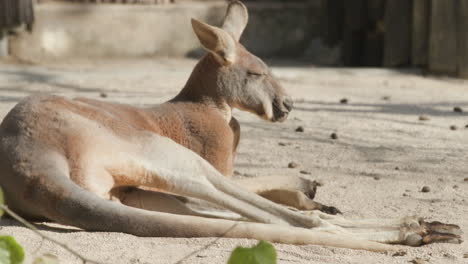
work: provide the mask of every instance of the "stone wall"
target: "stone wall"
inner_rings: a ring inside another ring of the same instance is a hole
[[[20,32],[10,38],[10,50],[12,55],[25,60],[34,61],[90,57],[94,58],[117,57],[170,56],[196,56],[200,54],[200,46],[191,29],[190,18],[193,17],[218,26],[224,17],[226,6],[226,1],[208,1],[206,2],[186,2],[164,5],[87,4],[79,3],[47,3],[36,5],[35,12],[36,20],[32,33]],[[262,57],[286,56],[291,57],[303,55],[312,38],[319,34],[319,0],[306,2],[263,2],[259,3],[247,2],[250,18],[249,24],[241,41],[252,51]]]

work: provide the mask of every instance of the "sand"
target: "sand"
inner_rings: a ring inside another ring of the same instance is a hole
[[[468,230],[468,181],[463,181],[468,175],[468,104],[468,81],[442,77],[425,77],[415,71],[372,69],[318,68],[308,65],[290,65],[284,63],[272,69],[296,101],[294,110],[286,122],[279,124],[268,123],[250,114],[237,111],[233,114],[241,121],[242,135],[236,166],[236,173],[248,177],[278,175],[286,177],[299,176],[301,170],[310,171],[309,178],[319,180],[325,185],[318,190],[316,201],[338,207],[346,217],[354,218],[375,217],[401,217],[407,215],[416,215],[460,225],[466,234]],[[79,61],[41,65],[0,64],[0,115],[1,119],[23,96],[38,92],[53,93],[70,97],[81,96],[138,105],[157,104],[174,96],[183,85],[195,63],[193,60],[155,59],[151,60]],[[244,239],[187,238],[142,238],[120,233],[88,232],[55,224],[39,224],[40,229],[48,235],[63,242],[87,257],[106,263],[226,263],[230,252],[238,245],[253,245],[256,241]],[[406,263],[418,257],[433,263],[468,263],[468,243],[459,245],[437,244],[408,249],[405,256],[309,245],[301,246],[275,244],[278,255],[278,263]],[[57,246],[41,239],[31,231],[11,220],[0,220],[0,235],[13,235],[25,249],[28,260],[47,252],[57,255],[62,263],[81,263],[76,258]],[[462,113],[452,112],[456,105],[467,111]],[[290,161],[300,164],[298,168],[287,168]],[[426,115],[430,120],[420,122],[419,115]],[[430,192],[421,192],[422,186],[430,186]],[[304,132],[294,132],[298,126],[304,126]],[[331,133],[337,133],[337,140],[330,139]],[[348,99],[347,105],[338,102],[344,98]],[[458,130],[450,129],[454,124]]]

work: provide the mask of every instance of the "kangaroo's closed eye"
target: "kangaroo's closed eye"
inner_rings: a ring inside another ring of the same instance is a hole
[[[247,74],[251,76],[262,76],[266,74],[260,72],[248,71]]]

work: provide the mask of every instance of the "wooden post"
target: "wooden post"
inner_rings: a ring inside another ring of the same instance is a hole
[[[457,23],[456,0],[432,0],[431,7],[431,16],[429,44],[429,70],[432,72],[451,74],[457,74],[457,67]]]
[[[367,8],[367,24],[366,33],[364,37],[363,50],[363,66],[382,67],[383,49],[383,42],[384,36],[383,21],[385,10],[385,0],[366,0]]]
[[[0,30],[5,30],[14,28],[22,24],[26,24],[27,28],[30,29],[34,21],[33,4],[32,0],[0,0]]]
[[[410,62],[411,42],[411,30],[412,0],[387,0],[386,5],[384,19],[385,30],[384,43],[383,66],[386,67],[393,67],[407,64]]]
[[[458,40],[457,44],[458,60],[458,73],[460,77],[464,78],[468,78],[468,0],[458,0],[458,8],[457,6],[458,13],[457,34]]]
[[[430,12],[430,0],[413,0],[413,8],[412,31],[412,36],[411,61],[412,65],[417,66],[421,66],[426,67],[428,62],[429,42],[429,34]]]
[[[324,37],[324,41],[329,47],[335,46],[341,42],[343,33],[344,7],[343,0],[322,0],[321,3],[321,11],[322,9],[321,22],[322,36]]]
[[[367,19],[366,8],[366,4],[365,0],[356,0],[352,1],[346,0],[344,2],[344,13],[343,36],[342,48],[343,64],[346,66],[362,66],[363,60],[363,46],[364,40],[366,33],[366,23]]]

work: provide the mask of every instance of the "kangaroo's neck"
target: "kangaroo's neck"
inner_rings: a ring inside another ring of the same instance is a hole
[[[184,87],[177,96],[173,98],[170,102],[179,102],[181,103],[186,102],[199,104],[201,108],[207,107],[216,109],[223,117],[228,122],[232,119],[231,108],[221,93],[219,95],[218,82],[216,74],[220,66],[213,55],[209,54],[201,59],[192,72],[187,82]]]

